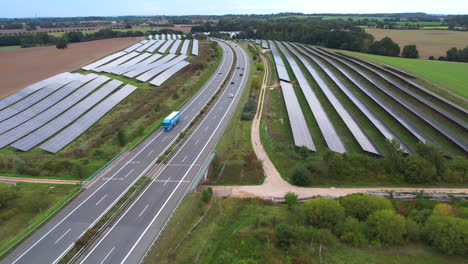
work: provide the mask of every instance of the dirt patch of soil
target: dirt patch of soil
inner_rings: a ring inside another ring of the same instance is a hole
[[[29,85],[47,78],[62,72],[78,70],[79,68],[105,56],[127,47],[142,40],[142,37],[133,37],[129,38],[118,38],[101,40],[70,44],[65,50],[59,50],[54,46],[12,49],[0,51],[0,98],[4,97],[21,89]]]

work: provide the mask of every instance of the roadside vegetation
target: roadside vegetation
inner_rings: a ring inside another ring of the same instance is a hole
[[[231,198],[213,198],[209,201],[202,199],[199,192],[186,197],[146,258],[145,263],[272,263],[396,263],[400,264],[433,263],[465,263],[468,245],[465,239],[468,235],[468,205],[464,202],[446,203],[422,199],[410,201],[393,200],[364,194],[354,194],[334,200],[321,198],[300,203],[289,193],[288,204],[276,204],[258,200]]]
[[[77,139],[57,154],[51,154],[38,148],[26,152],[22,152],[10,147],[0,150],[0,173],[5,176],[40,177],[62,179],[79,179],[84,180],[123,150],[130,148],[160,126],[161,120],[172,111],[180,107],[199,90],[214,72],[221,60],[222,52],[218,45],[210,45],[208,41],[199,41],[200,56],[189,57],[190,65],[160,87],[156,87],[127,78],[115,78],[138,87],[134,93],[123,101]]]
[[[264,72],[263,66],[258,49],[248,42],[239,45],[249,50],[248,54],[251,64],[251,70],[248,74],[248,79],[247,84],[238,106],[232,118],[218,144],[215,150],[216,154],[211,166],[208,182],[211,184],[261,184],[263,181],[263,171],[261,165],[254,152],[251,142],[251,132],[252,120],[255,114],[257,107],[257,102],[262,83],[262,79]]]
[[[0,253],[7,249],[23,235],[29,231],[64,203],[74,194],[79,190],[79,186],[73,185],[58,185],[48,184],[26,183],[19,183],[15,185],[10,185],[0,182]]]

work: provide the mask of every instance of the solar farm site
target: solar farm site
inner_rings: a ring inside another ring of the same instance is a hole
[[[190,64],[186,60],[189,56],[198,54],[198,40],[183,39],[181,34],[165,34],[163,35],[151,35],[146,39],[127,48],[107,56],[82,67],[82,73],[73,73],[65,72],[51,77],[31,85],[0,100],[0,149],[9,146],[22,151],[27,151],[37,147],[48,152],[57,153],[76,139],[102,118],[117,105],[131,95],[138,87],[101,74],[106,73],[125,77],[148,83],[158,87]]]
[[[396,141],[404,153],[414,153],[417,142],[434,144],[442,149],[446,156],[465,155],[468,151],[468,111],[462,106],[458,105],[417,83],[411,75],[395,69],[385,67],[351,56],[317,47],[281,41],[253,40],[255,44],[271,53],[287,111],[294,144],[299,147],[305,147],[312,151],[319,151],[313,142],[318,141],[324,142],[326,148],[338,153],[358,151],[377,156],[385,156],[384,141]],[[305,100],[306,104],[299,105],[297,94],[299,90]],[[319,130],[313,130],[315,125],[311,125],[315,123]],[[313,114],[306,118],[306,112]]]

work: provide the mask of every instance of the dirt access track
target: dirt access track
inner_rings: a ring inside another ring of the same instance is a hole
[[[59,73],[64,72],[77,70],[81,67],[90,63],[93,61],[127,47],[142,40],[142,37],[132,37],[130,38],[116,38],[70,44],[66,49],[60,50],[53,46],[13,49],[0,51],[0,98],[4,97],[21,89],[29,85]]]

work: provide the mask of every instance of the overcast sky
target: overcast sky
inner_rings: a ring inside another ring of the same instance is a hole
[[[212,14],[216,15],[231,14],[266,14],[282,12],[325,13],[385,13],[408,12],[422,12],[436,14],[468,14],[468,2],[464,0],[389,0],[385,1],[367,0],[336,0],[332,1],[322,0],[195,0],[95,0],[76,0],[72,1],[62,0],[0,0],[0,17],[56,17],[79,16],[110,16],[133,15],[191,15],[198,14],[205,15]]]

